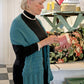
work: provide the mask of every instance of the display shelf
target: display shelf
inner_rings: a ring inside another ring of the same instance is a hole
[[[76,11],[78,12],[72,11],[63,11],[65,12],[59,11],[55,11],[57,12],[44,13],[40,15],[43,16],[46,21],[50,24],[53,29],[50,31],[53,31],[57,29],[59,27],[61,27],[65,26],[66,27],[68,31],[72,31],[76,29],[80,23],[84,20],[84,11]],[[70,26],[67,21],[66,19],[71,16],[77,16],[76,20],[75,21],[73,26]],[[53,22],[48,18],[49,17],[53,17]],[[62,25],[63,26],[61,26],[61,25]]]

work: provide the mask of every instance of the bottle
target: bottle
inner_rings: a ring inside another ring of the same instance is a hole
[[[47,5],[47,12],[49,12],[47,13],[52,12],[52,8],[51,4],[52,0],[48,0]]]
[[[56,4],[55,0],[52,0],[51,4],[52,6],[52,12],[54,12],[55,6],[55,2]]]

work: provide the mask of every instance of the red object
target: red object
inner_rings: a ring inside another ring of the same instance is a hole
[[[64,0],[56,0],[56,1],[60,6]]]
[[[76,51],[76,56],[80,56],[82,52],[82,47],[78,44],[77,43],[76,48],[75,53]]]
[[[67,46],[65,47],[70,46],[71,42],[70,41],[69,34],[65,33],[67,34],[65,34],[58,36],[59,41],[60,45],[60,47]]]
[[[46,30],[47,34],[51,33],[48,31],[47,31]]]
[[[64,60],[62,59],[58,59],[59,64],[60,63],[64,63]]]

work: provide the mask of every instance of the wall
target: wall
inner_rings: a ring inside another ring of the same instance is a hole
[[[20,1],[21,0],[16,1],[18,0],[0,0],[0,12],[1,10],[0,15],[0,25],[1,23],[0,28],[0,40],[1,38],[0,43],[0,64],[12,64],[14,62],[15,58],[15,57],[10,41],[10,30],[11,24],[13,20],[18,14],[19,13],[21,12],[21,9],[19,9],[20,7],[19,8],[20,4],[19,5]]]
[[[1,10],[0,17],[0,40],[2,37],[2,0],[0,0],[0,12]],[[3,50],[2,51],[3,46],[2,43],[3,43],[1,39],[0,44],[0,62],[4,61],[3,60],[3,56],[2,58],[3,52],[2,54]]]
[[[8,3],[9,6],[8,9],[10,9],[10,10],[8,10],[11,17],[8,17],[8,19],[10,19],[10,21],[9,21],[9,27],[8,27],[9,28],[9,32],[10,32],[10,27],[13,19],[19,15],[19,13],[21,13],[22,11],[20,7],[21,0],[8,0],[12,2]],[[10,38],[9,38],[9,58],[11,58],[9,59],[9,64],[13,64],[14,63],[15,58],[16,57],[12,47],[11,42],[10,42]],[[11,4],[11,6],[9,4]],[[10,7],[12,8],[10,9]],[[10,36],[9,36],[10,37]]]
[[[8,27],[7,27],[7,0],[0,0],[0,4],[1,4],[1,15],[0,16],[1,16],[0,22],[1,21],[1,26],[0,26],[0,39],[2,39],[0,40],[0,50],[1,52],[0,52],[0,63],[7,63],[9,61],[7,60],[8,58],[7,56],[8,56],[8,45],[9,43],[8,43]],[[7,57],[7,58],[6,58]]]

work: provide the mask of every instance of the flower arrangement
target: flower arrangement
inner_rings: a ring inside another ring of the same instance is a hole
[[[84,28],[79,28],[76,30],[71,32],[67,32],[69,33],[69,35],[71,42],[71,47],[68,49],[64,48],[66,49],[60,49],[56,51],[50,51],[50,63],[54,63],[53,64],[57,63],[61,63],[70,62],[79,61],[84,59]],[[59,33],[53,32],[54,33],[51,32],[47,32],[49,36],[50,35],[60,35],[64,33],[62,32],[63,33]],[[59,46],[59,44],[54,44],[56,43],[50,45],[51,48],[52,46],[55,47]]]

